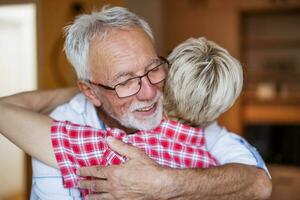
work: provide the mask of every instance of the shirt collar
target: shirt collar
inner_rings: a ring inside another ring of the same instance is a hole
[[[70,102],[71,103],[69,103],[72,109],[79,114],[83,114],[83,113],[87,112],[87,105],[90,104],[91,104],[82,93],[79,93],[73,97]]]

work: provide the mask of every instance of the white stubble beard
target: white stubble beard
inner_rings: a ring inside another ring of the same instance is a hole
[[[162,119],[163,113],[163,95],[161,91],[158,91],[156,96],[154,100],[141,102],[136,102],[132,103],[128,109],[128,111],[118,118],[112,115],[111,116],[116,119],[119,123],[125,127],[134,129],[139,130],[147,130],[152,129],[158,126],[160,123]],[[151,115],[150,116],[142,117],[137,118],[134,114],[134,110],[135,111],[140,108],[147,107],[153,104],[156,103],[156,108],[155,112]],[[112,113],[107,112],[110,114]]]

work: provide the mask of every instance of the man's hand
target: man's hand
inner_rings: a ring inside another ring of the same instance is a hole
[[[108,143],[111,148],[120,154],[125,156],[130,159],[124,164],[105,167],[98,166],[81,168],[78,173],[82,176],[91,176],[97,178],[93,180],[85,180],[80,182],[79,185],[81,188],[90,189],[96,193],[89,196],[89,199],[102,200],[144,200],[163,199],[190,200],[199,199],[208,200],[212,199],[225,200],[235,200],[266,199],[270,196],[272,187],[270,180],[264,171],[255,167],[239,164],[229,164],[207,169],[174,169],[162,167],[157,164],[153,161],[143,152],[137,148],[109,138]]]
[[[79,183],[80,187],[83,188],[90,189],[98,194],[89,195],[89,199],[116,199],[141,200],[139,199],[147,200],[160,199],[157,195],[166,181],[166,177],[164,177],[164,168],[160,166],[152,160],[142,151],[135,147],[109,137],[107,141],[110,147],[115,151],[122,155],[126,156],[129,159],[124,164],[105,167],[100,166],[79,168],[79,175],[84,176],[91,176],[97,178],[93,180],[84,180]]]

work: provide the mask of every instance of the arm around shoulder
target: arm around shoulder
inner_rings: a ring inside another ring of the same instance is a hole
[[[52,121],[48,116],[40,114],[30,111],[18,106],[0,101],[0,108],[1,112],[0,123],[0,132],[13,143],[30,155],[52,166],[57,167],[56,161],[52,147],[50,133],[50,129]]]
[[[0,101],[28,109],[32,111],[38,112],[46,114],[50,113],[53,109],[59,105],[64,103],[70,100],[75,94],[79,92],[78,88],[72,87],[74,88],[66,88],[50,90],[41,90],[25,92],[20,93],[5,97],[0,98]]]
[[[159,165],[152,160],[143,152],[135,147],[125,144],[119,141],[111,142],[108,141],[110,147],[114,150],[130,159],[122,165],[118,165],[106,167],[92,167],[88,169],[81,169],[80,175],[87,176],[91,176],[99,178],[96,182],[86,181],[83,188],[88,189],[92,187],[95,192],[107,192],[121,199],[125,196],[129,199],[159,199],[166,200],[170,199],[183,200],[192,200],[196,199],[207,200],[215,199],[222,200],[234,200],[267,199],[270,195],[272,188],[271,182],[266,172],[256,167],[242,164],[228,164],[221,166],[205,169],[175,169],[163,167]],[[99,193],[97,197],[104,195]],[[140,178],[143,173],[143,179]]]

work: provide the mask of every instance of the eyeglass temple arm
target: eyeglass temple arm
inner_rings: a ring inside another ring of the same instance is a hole
[[[104,85],[103,85],[99,83],[93,83],[92,81],[88,80],[88,83],[98,86],[102,87],[109,90],[115,90],[115,88]]]

